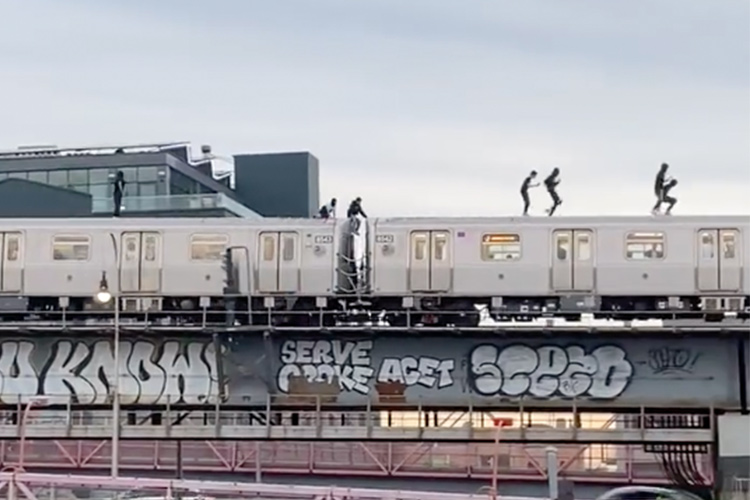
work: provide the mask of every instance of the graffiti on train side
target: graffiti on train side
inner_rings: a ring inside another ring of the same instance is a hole
[[[27,400],[35,395],[44,395],[53,401],[58,397],[62,401],[70,399],[81,404],[105,404],[111,401],[114,371],[114,356],[111,342],[106,340],[92,342],[64,340],[38,343],[30,340],[0,342],[0,402],[10,404]],[[154,343],[147,340],[120,342],[119,392],[122,404],[158,404],[175,403],[198,404],[214,401],[219,393],[219,381],[216,365],[216,350],[211,342],[190,342],[168,341]]]
[[[287,340],[282,344],[280,354],[281,367],[277,376],[277,387],[282,394],[314,394],[318,395],[333,394],[342,391],[368,395],[374,387],[380,397],[386,397],[395,401],[402,398],[405,389],[414,386],[438,389],[453,386],[453,372],[455,365],[454,359],[440,359],[428,356],[391,356],[383,358],[376,366],[372,359],[373,341],[305,340]]]
[[[621,395],[630,383],[634,369],[624,350],[618,346],[608,345],[598,347],[589,352],[582,346],[574,345],[563,347],[550,345],[534,347],[518,344],[502,347],[486,344],[475,347],[470,354],[470,382],[474,391],[483,396],[499,396],[514,397],[529,396],[538,398],[561,397],[568,398],[583,397],[599,399],[613,399]]]

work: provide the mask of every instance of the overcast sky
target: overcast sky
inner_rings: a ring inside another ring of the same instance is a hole
[[[647,213],[652,203],[653,175],[661,162],[668,161],[680,183],[674,193],[680,200],[676,213],[750,213],[750,3],[746,0],[522,0],[0,0],[0,149],[32,144],[80,145],[185,140],[212,145],[218,154],[309,150],[321,160],[321,198],[362,196],[369,215],[504,215],[520,213],[519,185],[530,169],[562,168],[561,214],[596,214]],[[533,211],[540,213],[549,202],[544,191],[533,193]]]

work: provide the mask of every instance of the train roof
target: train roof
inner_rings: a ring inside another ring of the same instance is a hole
[[[378,219],[378,223],[388,223],[409,225],[414,224],[424,224],[439,223],[475,225],[488,224],[513,225],[513,224],[524,225],[563,226],[567,225],[634,224],[654,223],[674,225],[685,224],[745,224],[750,223],[750,214],[746,215],[691,215],[669,216],[581,216],[531,217],[518,216],[506,217],[426,217],[384,218]]]
[[[444,225],[458,226],[463,225],[538,225],[547,227],[551,226],[614,225],[618,224],[635,225],[645,224],[674,225],[686,224],[691,225],[744,225],[750,223],[750,215],[682,215],[678,216],[584,216],[536,217],[417,217],[373,218],[379,224],[387,224],[411,226]],[[123,218],[44,218],[0,219],[0,230],[4,227],[25,228],[59,228],[63,227],[116,228],[182,227],[193,228],[200,226],[214,228],[244,225],[251,227],[276,227],[283,226],[306,227],[319,227],[331,224],[331,220],[308,218],[269,218],[253,219],[231,218]]]

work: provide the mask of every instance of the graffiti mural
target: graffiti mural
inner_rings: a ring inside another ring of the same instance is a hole
[[[578,406],[699,406],[731,409],[740,407],[739,366],[736,340],[728,338],[608,335],[606,339],[566,335],[514,339],[434,336],[375,337],[369,336],[344,338],[236,335],[212,339],[200,336],[163,338],[152,336],[123,340],[120,345],[120,364],[116,371],[111,341],[106,335],[81,337],[31,337],[0,338],[0,404],[13,405],[39,395],[47,396],[50,402],[110,405],[115,373],[119,374],[120,394],[123,404],[215,404],[219,398],[224,404],[265,407],[270,396],[281,401],[309,401],[312,395],[325,404],[401,404],[409,406],[453,406],[515,404],[516,400],[531,399],[537,402],[575,400]]]
[[[477,393],[485,396],[500,395],[513,397],[528,396],[539,398],[548,398],[554,395],[570,398],[586,396],[599,399],[611,399],[621,395],[628,385],[633,374],[633,367],[622,348],[611,345],[600,346],[588,353],[583,346],[575,345],[563,347],[550,345],[533,348],[525,345],[517,344],[501,348],[491,345],[481,345],[473,349],[470,356],[471,385]]]
[[[524,399],[568,401],[575,399],[579,405],[664,405],[667,400],[679,406],[693,406],[697,404],[738,405],[736,347],[733,341],[713,338],[609,336],[603,341],[596,338],[558,335],[542,337],[525,336],[523,340],[436,336],[374,337],[335,339],[329,337],[277,338],[268,339],[244,338],[236,341],[223,359],[228,383],[229,402],[264,405],[268,393],[289,401],[308,401],[314,395],[329,404],[402,403],[410,405],[467,405],[470,399],[477,405]]]
[[[373,380],[378,393],[397,399],[407,387],[418,385],[428,388],[444,388],[453,384],[451,372],[456,362],[452,359],[439,359],[427,356],[384,357],[377,365],[373,363],[371,355],[374,341],[304,340],[287,340],[281,345],[280,356],[282,365],[277,376],[277,386],[280,392],[288,394],[314,394],[323,395],[338,391],[354,392],[364,395],[371,394]]]
[[[71,398],[80,404],[105,404],[110,402],[116,372],[112,344],[109,340],[59,340],[55,341],[33,340],[7,340],[0,342],[0,403],[12,404],[40,394],[63,403]],[[205,341],[159,341],[138,340],[120,342],[119,391],[123,404],[158,404],[175,403],[198,404],[214,401],[219,394],[219,379],[216,366],[217,357],[213,343]]]

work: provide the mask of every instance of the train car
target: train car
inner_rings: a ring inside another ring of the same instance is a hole
[[[312,219],[149,219],[135,218],[103,219],[93,218],[65,220],[3,220],[0,224],[0,316],[26,311],[79,311],[99,308],[94,299],[104,279],[109,290],[120,298],[123,311],[197,311],[203,309],[223,309],[227,291],[226,257],[230,254],[235,279],[232,294],[237,296],[237,310],[262,311],[272,308],[308,310],[325,307],[337,288],[337,222]]]
[[[431,319],[438,323],[452,317],[455,323],[472,326],[479,320],[471,305],[485,305],[498,319],[527,318],[534,314],[596,312],[603,316],[645,317],[661,311],[670,314],[705,311],[746,311],[750,288],[750,218],[742,216],[616,217],[381,219],[372,223],[371,290],[376,302],[389,311],[388,322],[404,323],[404,310],[425,311],[453,311],[442,320],[433,314]]]
[[[237,320],[261,324],[282,322],[297,325],[317,324],[324,315],[327,325],[355,313],[382,317],[392,325],[403,325],[408,320],[426,324],[475,326],[482,306],[498,319],[527,319],[541,315],[577,315],[589,311],[605,317],[653,317],[659,313],[680,315],[732,312],[747,315],[750,293],[750,218],[741,216],[681,217],[431,218],[371,219],[149,219],[8,219],[0,222],[0,317],[22,312],[97,310],[93,297],[103,282],[117,297],[124,311],[200,312],[225,310],[230,298],[232,310],[244,312]]]

